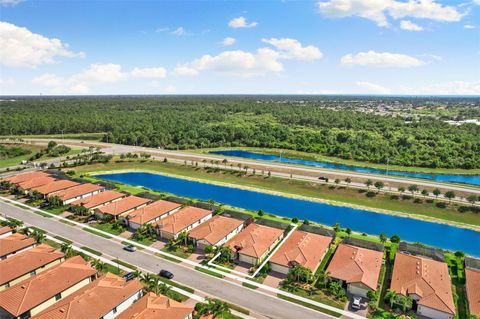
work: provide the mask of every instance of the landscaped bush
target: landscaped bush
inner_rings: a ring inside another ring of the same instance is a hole
[[[377,195],[376,193],[372,191],[368,191],[366,194],[366,195],[368,198],[372,198],[376,196]]]
[[[438,202],[434,205],[438,208],[446,208],[446,203],[442,202]]]

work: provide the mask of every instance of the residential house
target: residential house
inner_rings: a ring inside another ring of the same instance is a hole
[[[83,184],[77,185],[66,189],[49,194],[49,196],[55,196],[59,197],[62,202],[62,205],[67,205],[75,201],[95,195],[100,193],[104,191],[106,187],[98,185],[89,183],[85,183]]]
[[[410,297],[414,300],[413,309],[416,309],[417,314],[426,317],[438,319],[452,319],[455,315],[455,307],[453,299],[451,278],[448,271],[448,267],[446,263],[419,256],[415,256],[400,252],[397,252],[395,259],[390,289],[401,295]]]
[[[0,260],[12,257],[14,255],[32,248],[37,244],[34,239],[22,234],[18,233],[14,233],[8,236],[0,238]]]
[[[7,226],[2,226],[4,227],[0,227],[0,238],[3,238],[9,236],[13,234],[13,229],[11,227]]]
[[[149,224],[154,223],[161,219],[166,217],[176,212],[181,208],[181,204],[176,203],[163,200],[158,200],[132,212],[127,215],[126,218],[129,227],[134,230],[145,224]]]
[[[30,180],[37,178],[46,177],[50,177],[50,174],[40,171],[32,171],[34,172],[29,172],[18,174],[4,178],[3,180],[8,182],[12,184],[17,184]]]
[[[179,234],[183,232],[187,232],[191,230],[212,218],[213,215],[212,211],[192,206],[188,206],[177,211],[178,212],[173,213],[168,216],[157,221],[155,225],[159,237],[167,239],[176,239]]]
[[[95,279],[97,271],[79,256],[75,256],[47,270],[18,283],[0,292],[0,318],[29,318],[41,312],[63,298],[68,296],[85,286]]]
[[[41,176],[21,182],[16,184],[17,186],[25,191],[25,194],[29,194],[28,193],[32,188],[34,188],[46,185],[53,182],[57,180],[57,179],[48,175],[46,176]]]
[[[151,292],[149,292],[118,316],[117,319],[155,319],[159,318],[174,319],[193,319],[193,308],[171,299],[162,295],[157,295]]]
[[[257,224],[251,223],[237,235],[228,241],[225,245],[233,250],[240,261],[253,265],[257,264],[267,256],[268,254],[283,237],[284,235],[284,230]]]
[[[466,287],[467,297],[469,308],[470,314],[474,315],[480,318],[480,260],[475,259],[467,257],[465,260],[466,268],[465,266],[466,283]]]
[[[143,285],[137,280],[133,280],[126,282],[124,278],[108,273],[102,277],[97,279],[65,298],[52,305],[33,317],[36,319],[75,319],[79,318],[84,319],[96,319],[100,318],[107,319],[112,319],[116,317],[132,305],[143,296]]]
[[[340,244],[337,249],[326,271],[332,279],[338,280],[342,285],[347,287],[347,291],[351,294],[361,296],[366,298],[369,290],[376,291],[379,277],[383,261],[383,252],[378,251],[355,246],[346,244]]]
[[[106,205],[119,200],[127,196],[126,194],[118,192],[111,190],[107,190],[100,193],[85,198],[79,199],[71,203],[71,205],[79,205],[89,210],[95,210],[95,209]]]
[[[106,216],[104,215],[109,215],[116,219],[120,218],[124,218],[126,215],[135,210],[143,207],[147,205],[151,200],[135,196],[129,196],[119,200],[95,209],[95,213],[101,217]]]
[[[45,244],[42,244],[23,252],[15,255],[10,258],[0,261],[0,291],[1,291],[14,285],[19,282],[44,271],[64,261],[65,254]]]
[[[30,191],[30,195],[34,194],[33,193],[33,192],[37,192],[41,194],[45,198],[49,197],[52,193],[58,192],[66,189],[80,185],[79,183],[73,181],[67,180],[57,180],[52,182],[45,185],[40,186],[31,188]]]
[[[300,265],[309,269],[314,273],[328,250],[331,242],[333,238],[299,230],[295,230],[282,244],[269,261],[271,266],[271,270],[284,274],[288,273],[290,269],[296,265]]]
[[[241,231],[244,227],[244,221],[233,218],[230,218],[219,215],[215,215],[204,223],[190,231],[188,236],[195,246],[203,250],[207,246],[215,246],[217,247],[222,245]]]

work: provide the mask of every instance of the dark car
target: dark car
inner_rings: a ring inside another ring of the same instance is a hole
[[[40,204],[39,207],[40,208],[44,208],[49,206],[50,204],[48,202],[44,202]]]
[[[130,245],[123,247],[123,249],[130,252],[134,252],[136,251],[136,247],[133,245]]]
[[[324,176],[321,176],[317,179],[327,182],[329,181],[329,178]]]
[[[169,271],[165,270],[162,270],[159,272],[159,276],[169,279],[171,279],[175,276]]]
[[[96,219],[97,218],[93,215],[91,216],[90,216],[84,221],[88,223],[89,222],[95,221]]]
[[[130,273],[125,273],[127,274],[123,275],[123,278],[127,281],[133,280],[135,277],[134,273],[132,272],[128,272]]]

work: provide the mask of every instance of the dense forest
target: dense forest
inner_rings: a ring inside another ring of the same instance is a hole
[[[0,106],[0,135],[9,135],[105,132],[103,141],[173,149],[180,149],[231,146],[248,146],[292,149],[348,159],[378,163],[386,163],[410,166],[453,168],[480,168],[480,126],[472,124],[453,126],[432,118],[420,118],[414,121],[407,121],[401,116],[382,115],[348,110],[341,106],[354,104],[371,105],[398,103],[419,105],[428,103],[430,108],[432,101],[412,98],[385,100],[377,98],[355,97],[314,97],[228,96],[179,96],[175,97],[106,97],[20,98],[13,101],[1,101]],[[478,98],[464,102],[478,107]],[[444,105],[452,102],[446,100],[438,102]]]

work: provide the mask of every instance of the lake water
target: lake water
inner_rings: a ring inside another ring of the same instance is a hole
[[[382,169],[377,169],[347,165],[316,161],[291,158],[275,155],[258,153],[242,150],[221,150],[219,151],[214,151],[208,152],[212,154],[230,156],[260,160],[270,161],[294,164],[300,164],[310,166],[353,171],[364,173],[387,174],[387,171]],[[388,170],[388,175],[397,176],[419,178],[434,180],[440,182],[454,182],[477,185],[480,185],[480,175],[465,175],[443,174],[437,174],[417,173]]]
[[[425,244],[455,251],[462,250],[468,254],[480,257],[480,233],[470,230],[452,226],[367,211],[286,197],[258,192],[197,182],[155,174],[147,173],[132,172],[130,173],[122,173],[98,175],[102,179],[119,182],[130,185],[143,186],[151,189],[203,200],[211,200],[233,206],[256,211],[261,209],[266,212],[291,218],[296,217],[302,220],[306,219],[331,226],[338,222],[343,227],[349,227],[355,231],[375,234],[386,233],[389,237],[394,234],[398,234],[403,239],[413,242],[420,242]]]

